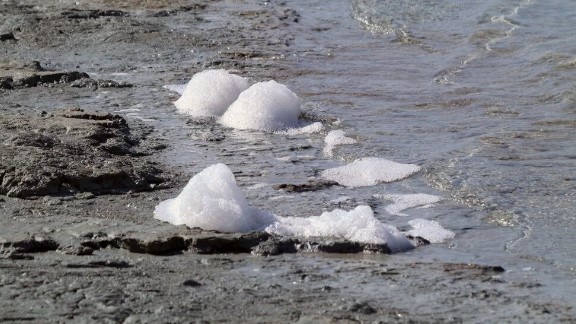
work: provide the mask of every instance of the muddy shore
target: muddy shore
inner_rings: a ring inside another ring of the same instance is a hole
[[[165,224],[151,218],[155,205],[176,195],[192,174],[164,163],[171,146],[170,133],[160,132],[143,119],[121,117],[117,111],[137,105],[146,94],[148,102],[174,114],[171,93],[154,91],[167,84],[179,83],[205,68],[231,68],[243,76],[281,80],[305,73],[291,57],[291,42],[299,36],[301,14],[286,2],[232,1],[0,1],[0,252],[0,322],[287,322],[310,323],[347,322],[453,322],[501,321],[556,322],[574,320],[572,307],[541,298],[535,291],[539,284],[529,279],[507,281],[505,268],[494,265],[415,261],[410,253],[387,255],[387,247],[318,240],[283,239],[263,233],[231,234],[208,232]],[[281,184],[277,190],[321,190],[334,184]],[[308,32],[323,32],[321,26]],[[129,74],[139,74],[135,81]],[[434,248],[424,245],[417,249]]]

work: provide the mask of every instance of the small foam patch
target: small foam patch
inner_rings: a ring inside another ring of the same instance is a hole
[[[421,219],[416,219],[409,221],[409,225],[413,227],[413,229],[406,232],[406,234],[416,237],[421,237],[427,240],[431,243],[441,243],[454,238],[455,237],[455,233],[451,231],[444,229],[438,222],[429,220]]]
[[[438,196],[427,194],[406,194],[404,195],[377,195],[377,197],[384,199],[393,201],[393,203],[387,206],[386,206],[385,210],[392,215],[401,216],[409,216],[401,212],[410,208],[423,207],[429,207],[433,204],[438,202],[442,200],[442,198]]]
[[[420,167],[413,164],[403,164],[380,158],[374,158],[370,157],[357,160],[347,165],[335,168],[325,170],[320,174],[325,179],[337,182],[342,185],[349,187],[358,187],[375,185],[381,182],[391,182],[403,179],[419,171]]]
[[[357,140],[345,136],[345,132],[341,130],[331,130],[327,135],[324,140],[326,145],[323,151],[325,156],[332,157],[333,153],[332,152],[335,146],[340,145],[345,145],[357,143]]]

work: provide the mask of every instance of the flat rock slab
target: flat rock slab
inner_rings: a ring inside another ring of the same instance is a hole
[[[73,224],[69,224],[70,220],[63,221],[56,218],[47,225],[30,223],[26,232],[19,231],[21,224],[14,222],[4,222],[5,231],[0,234],[0,255],[11,257],[18,255],[50,251],[57,251],[64,254],[79,255],[91,255],[93,251],[108,249],[120,249],[135,253],[158,255],[172,255],[187,252],[198,254],[230,254],[247,253],[264,256],[294,253],[309,253],[313,252],[330,253],[343,253],[390,254],[390,250],[386,244],[372,244],[352,242],[336,238],[307,238],[283,237],[263,232],[235,233],[223,233],[161,223],[151,220],[149,224],[135,224],[127,222],[111,222],[106,220],[86,218],[81,220],[75,219]]]
[[[2,149],[0,153],[0,194],[23,198],[48,195],[69,195],[85,192],[96,194],[151,190],[166,184],[167,178],[159,165],[145,158],[149,153],[164,146],[147,139],[145,131],[131,132],[125,119],[117,115],[85,112],[80,109],[71,109],[37,116],[0,116],[0,134]]]
[[[87,73],[75,71],[49,71],[41,67],[40,63],[36,61],[0,60],[0,88],[9,89],[24,87],[34,87],[43,84],[66,83],[72,82],[79,79],[90,78]]]

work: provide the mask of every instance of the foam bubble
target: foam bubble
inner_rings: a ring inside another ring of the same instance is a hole
[[[451,231],[444,229],[438,222],[429,220],[421,219],[415,219],[408,222],[414,228],[406,232],[407,235],[416,236],[422,237],[427,240],[431,243],[441,243],[447,240],[455,238],[455,233]]]
[[[154,212],[154,218],[177,225],[185,225],[189,227],[197,227],[207,230],[216,230],[226,232],[246,232],[254,230],[260,230],[275,221],[275,217],[271,214],[249,206],[244,196],[237,185],[230,169],[225,164],[215,164],[205,169],[191,179],[180,194],[175,198],[164,201],[157,205]]]
[[[433,204],[438,202],[442,200],[442,198],[438,196],[426,194],[411,194],[399,195],[374,195],[377,197],[388,200],[392,200],[394,202],[386,207],[385,210],[389,213],[393,215],[400,216],[409,216],[401,212],[404,210],[417,207],[429,207]]]
[[[224,70],[205,70],[194,75],[187,85],[181,97],[174,103],[179,112],[187,114],[196,117],[202,117],[221,116],[232,103],[237,99],[241,92],[247,89],[249,85],[247,79],[236,75],[231,74]]]
[[[298,118],[300,114],[300,98],[284,85],[278,83],[272,80],[267,82],[260,82],[253,85],[249,88],[241,93],[236,101],[234,101],[220,119],[220,123],[226,126],[238,129],[249,129],[273,132],[290,128],[295,128],[299,126]]]
[[[320,174],[323,178],[337,182],[342,185],[349,187],[358,187],[375,185],[380,182],[391,182],[403,179],[419,171],[420,167],[413,164],[403,164],[380,158],[370,158],[359,159],[347,165],[335,168],[325,170]]]
[[[407,238],[393,226],[385,224],[376,219],[371,208],[367,206],[359,206],[349,212],[339,209],[323,213],[319,216],[313,216],[305,218],[299,217],[278,217],[278,221],[272,224],[265,229],[266,232],[284,236],[307,237],[332,237],[357,242],[373,244],[387,244],[393,253],[410,249],[414,247]]]
[[[345,137],[345,132],[341,130],[331,130],[327,135],[324,140],[326,145],[323,151],[326,156],[330,157],[333,155],[332,152],[335,146],[340,145],[344,145],[357,143],[357,141],[349,137]]]

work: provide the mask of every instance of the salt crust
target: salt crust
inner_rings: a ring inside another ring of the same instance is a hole
[[[375,185],[381,182],[391,182],[403,179],[419,171],[420,167],[413,164],[403,164],[380,158],[367,157],[357,160],[344,166],[325,170],[320,174],[325,179],[337,182],[342,185],[349,187],[358,187]]]

